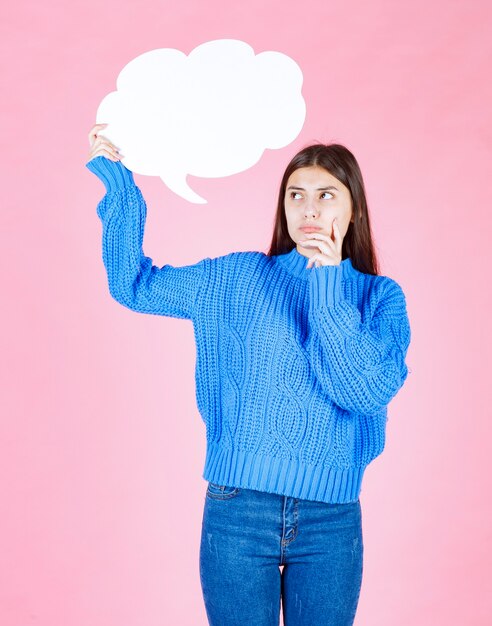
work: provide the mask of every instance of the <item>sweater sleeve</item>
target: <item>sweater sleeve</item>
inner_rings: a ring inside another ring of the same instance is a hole
[[[133,311],[180,318],[192,319],[195,303],[200,287],[204,281],[209,259],[205,259],[193,265],[178,267],[166,264],[159,268],[153,264],[152,259],[144,255],[142,247],[147,207],[141,191],[134,181],[132,172],[120,162],[115,162],[103,156],[98,156],[86,163],[86,167],[100,178],[106,188],[106,193],[97,206],[97,214],[102,223],[102,252],[103,262],[106,269],[110,294],[118,302]]]
[[[408,369],[405,360],[411,337],[411,333],[404,294],[397,282],[387,277],[377,296],[378,300],[373,306],[373,316],[362,324],[360,311],[343,297],[342,286],[342,266],[316,266],[311,269],[309,311],[308,315],[310,331],[308,346],[310,360],[316,376],[321,386],[334,402],[343,409],[368,415],[377,412],[388,404],[402,386],[408,374]]]

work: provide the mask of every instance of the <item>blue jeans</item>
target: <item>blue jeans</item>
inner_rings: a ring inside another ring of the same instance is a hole
[[[353,624],[358,603],[362,580],[363,546],[360,500],[342,504],[306,500],[249,489],[220,485],[209,482],[206,490],[200,549],[200,579],[208,619],[210,626],[278,626],[282,607],[284,626],[348,626]]]

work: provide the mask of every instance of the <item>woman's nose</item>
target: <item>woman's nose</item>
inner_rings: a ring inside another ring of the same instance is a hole
[[[310,214],[308,215],[315,214],[316,212],[316,208],[313,201],[308,201],[305,206],[305,214]]]

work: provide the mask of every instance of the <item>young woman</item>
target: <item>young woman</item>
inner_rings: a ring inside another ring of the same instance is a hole
[[[379,275],[361,171],[353,154],[341,144],[307,146],[293,157],[281,180],[273,237],[269,252],[235,252],[182,267],[155,266],[142,250],[147,204],[114,145],[99,133],[105,125],[97,124],[89,132],[90,152],[87,167],[103,181],[107,191],[96,209],[103,226],[103,256],[111,295],[121,304],[137,312],[189,319],[193,322],[197,348],[196,369],[196,403],[206,426],[207,448],[203,478],[208,481],[203,515],[200,554],[200,576],[208,621],[213,626],[278,626],[281,607],[285,626],[353,625],[362,582],[363,552],[360,495],[363,474],[368,464],[384,450],[387,406],[407,378],[406,356],[411,337],[404,293],[395,280]]]

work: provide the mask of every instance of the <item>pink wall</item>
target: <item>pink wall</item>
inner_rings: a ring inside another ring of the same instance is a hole
[[[206,434],[195,404],[193,330],[188,321],[131,313],[110,298],[101,257],[101,227],[95,211],[104,187],[84,166],[89,148],[87,136],[102,96],[114,89],[116,74],[134,57],[152,48],[175,47],[187,53],[204,40],[242,38],[258,52],[275,49],[291,56],[303,68],[307,118],[301,136],[285,149],[268,152],[250,171],[222,179],[193,179],[193,189],[208,199],[208,205],[191,205],[166,189],[158,179],[136,177],[149,206],[144,250],[158,264],[182,265],[235,250],[267,250],[280,175],[292,154],[312,140],[339,141],[355,152],[364,174],[383,273],[398,280],[406,292],[413,336],[407,361],[413,373],[390,407],[386,450],[366,471],[361,497],[365,543],[364,577],[356,623],[361,626],[488,624],[492,610],[490,588],[490,408],[490,292],[486,275],[490,244],[491,82],[490,3],[445,1],[293,2],[113,2],[14,2],[2,19],[3,90],[2,341],[0,621],[4,626],[143,626],[207,624],[198,573],[199,536],[206,484],[201,477]],[[184,216],[190,228],[176,229]]]

